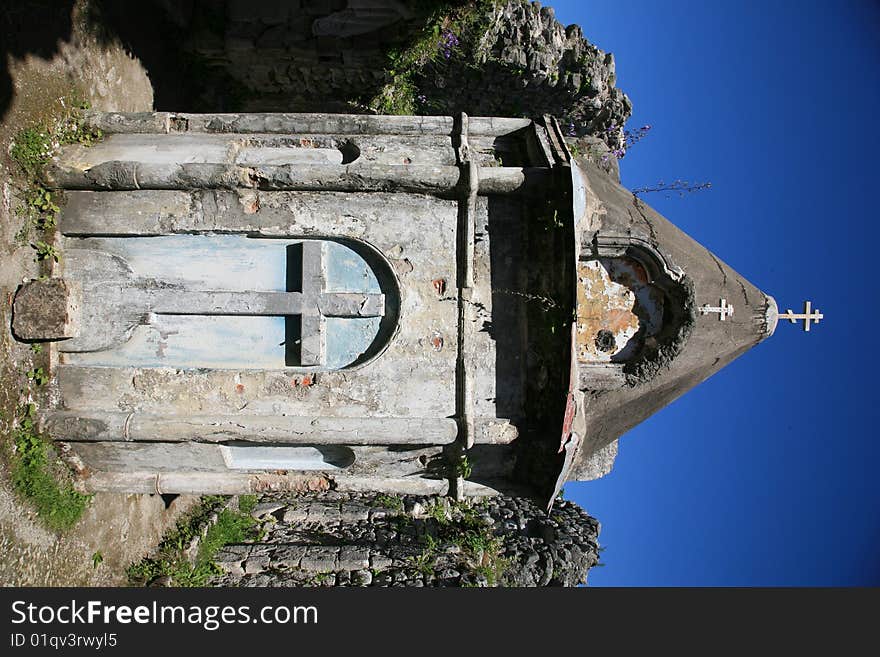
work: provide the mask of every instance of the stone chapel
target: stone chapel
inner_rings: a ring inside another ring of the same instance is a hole
[[[48,168],[49,184],[64,191],[56,246],[61,257],[48,278],[24,283],[14,301],[13,332],[19,340],[49,343],[53,402],[38,418],[92,491],[148,493],[237,493],[328,490],[450,495],[525,494],[551,504],[564,481],[598,478],[610,470],[619,436],[773,333],[778,317],[775,301],[620,185],[600,156],[574,157],[554,118],[260,114],[92,113],[87,120],[107,136],[94,146],[66,145]]]

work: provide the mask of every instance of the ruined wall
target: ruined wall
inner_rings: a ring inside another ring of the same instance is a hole
[[[559,24],[551,8],[522,0],[436,3],[439,13],[426,15],[427,2],[387,0],[273,0],[269,1],[149,0],[157,6],[167,24],[161,31],[168,49],[180,51],[175,61],[191,72],[189,85],[182,85],[193,97],[174,96],[173,106],[163,106],[162,89],[157,95],[157,109],[180,111],[368,112],[448,115],[463,111],[473,116],[556,116],[571,134],[592,134],[616,142],[620,134],[607,128],[623,126],[632,109],[629,99],[615,85],[614,59],[585,40],[580,27]],[[407,94],[411,101],[398,102],[394,111],[373,102],[395,84],[394,95]]]
[[[418,15],[402,6],[406,3],[374,3],[375,9],[361,9],[359,18],[348,7],[346,0],[277,0],[258,2],[247,0],[228,0],[225,4],[203,0],[190,0],[177,7],[177,22],[186,32],[184,50],[201,58],[207,69],[220,70],[234,82],[235,98],[231,99],[234,109],[243,111],[332,112],[350,112],[356,108],[356,99],[372,97],[385,81],[386,49],[405,40],[417,27]],[[208,88],[202,101],[207,104],[229,97],[230,86]]]
[[[398,497],[328,492],[310,496],[263,497],[252,513],[263,521],[264,535],[256,543],[225,546],[215,559],[226,574],[216,578],[213,585],[254,587],[275,586],[572,586],[586,582],[588,570],[598,562],[598,522],[573,503],[559,501],[549,515],[531,500],[501,496],[456,506],[446,498],[406,496]]]

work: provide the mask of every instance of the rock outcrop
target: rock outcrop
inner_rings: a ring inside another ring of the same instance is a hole
[[[628,97],[617,87],[613,54],[602,51],[587,41],[578,25],[564,26],[556,20],[553,8],[519,0],[510,0],[489,8],[478,29],[466,33],[460,47],[473,52],[473,58],[434,59],[418,78],[421,91],[437,113],[467,112],[473,115],[533,117],[548,114],[556,116],[570,136],[594,135],[607,141],[612,148],[618,148],[622,127],[631,114],[632,105]]]

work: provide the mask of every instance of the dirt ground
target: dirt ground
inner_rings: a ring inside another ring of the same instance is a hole
[[[184,495],[166,503],[159,495],[96,494],[79,523],[61,536],[45,529],[27,503],[19,499],[10,486],[8,457],[13,416],[30,394],[25,373],[35,365],[48,366],[47,354],[34,355],[27,345],[15,341],[10,332],[12,296],[23,278],[39,275],[30,241],[19,233],[24,221],[15,212],[25,180],[7,155],[13,135],[36,122],[49,119],[61,108],[62,99],[76,93],[97,109],[108,111],[147,111],[153,107],[153,89],[145,68],[120,45],[95,28],[89,0],[52,3],[26,1],[0,8],[3,29],[18,36],[15,46],[0,54],[6,59],[4,72],[7,90],[0,111],[0,181],[0,357],[0,442],[0,517],[0,586],[111,585],[125,583],[125,567],[155,548],[162,534],[199,498]],[[40,34],[41,43],[29,53],[28,40],[17,27],[39,20],[38,12],[53,12],[54,20],[63,27],[54,39],[51,24]],[[92,558],[99,551],[103,560],[97,566]]]

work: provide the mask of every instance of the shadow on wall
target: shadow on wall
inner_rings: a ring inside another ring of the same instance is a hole
[[[31,53],[49,58],[57,53],[58,43],[82,31],[106,45],[120,45],[143,64],[153,85],[154,109],[162,111],[215,112],[305,112],[452,115],[462,111],[479,116],[526,116],[555,115],[572,130],[607,137],[609,125],[623,126],[632,108],[627,97],[615,88],[612,59],[586,42],[577,26],[561,27],[548,7],[510,2],[501,17],[488,10],[490,0],[447,0],[443,3],[421,0],[17,0],[0,6],[4,54],[19,58]],[[8,70],[1,70],[2,114],[8,109],[13,89]],[[538,21],[545,29],[533,30]]]
[[[179,12],[173,13],[169,11],[176,3],[158,0],[89,0],[87,16],[90,30],[104,43],[118,42],[128,52],[139,59],[147,72],[153,87],[155,109],[179,109],[192,107],[201,84],[202,77],[190,58],[185,56],[183,48],[189,22],[189,11],[194,3],[184,1],[177,3]],[[222,7],[222,2],[213,3]]]
[[[9,69],[10,59],[22,59],[32,55],[49,61],[59,54],[62,42],[71,42],[78,36],[93,35],[102,45],[121,43],[129,52],[142,59],[156,88],[156,101],[165,104],[179,102],[193,92],[193,70],[181,63],[180,31],[169,21],[162,2],[155,0],[124,1],[120,0],[16,0],[0,3],[0,110],[0,120],[4,119],[13,101],[15,90]]]
[[[0,121],[4,118],[13,98],[14,88],[8,66],[10,57],[20,59],[30,55],[46,59],[50,59],[58,53],[58,42],[69,40],[72,32],[72,11],[75,0],[19,0],[0,4]]]
[[[399,0],[376,0],[366,5],[342,0],[274,0],[270,3],[242,0],[91,0],[104,39],[116,39],[146,67],[154,88],[156,111],[224,112],[228,111],[357,112],[358,104],[352,101],[376,95],[385,83],[386,51],[412,36],[417,14]]]
[[[143,63],[153,85],[155,110],[205,112],[244,111],[358,111],[351,99],[373,97],[384,86],[387,48],[402,44],[418,24],[417,13],[398,0],[376,0],[367,11],[350,9],[348,0],[275,0],[269,3],[246,0],[20,0],[0,3],[0,120],[11,106],[14,88],[8,65],[9,57],[20,59],[32,54],[49,60],[58,54],[60,42],[70,42],[74,36],[74,14],[79,15],[84,32],[106,45],[118,43]]]

